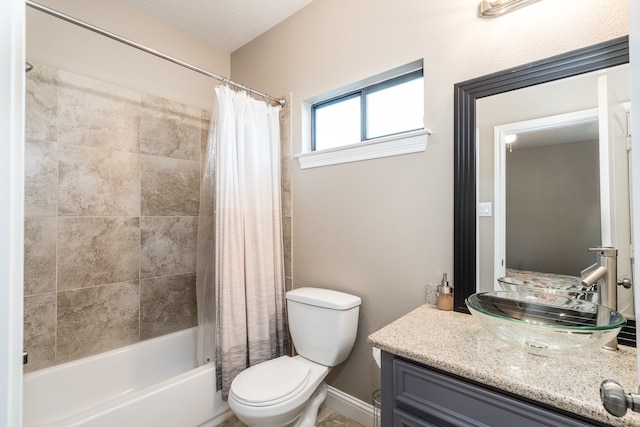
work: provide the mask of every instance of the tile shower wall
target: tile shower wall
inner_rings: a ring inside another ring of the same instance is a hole
[[[291,108],[292,96],[293,95],[289,94],[283,97],[286,103],[281,110],[280,115],[281,141],[281,193],[282,203],[284,254],[285,286],[287,291],[293,289],[292,268],[293,264],[292,253],[292,229],[293,225],[291,196],[292,192],[292,163],[293,159],[292,148]]]
[[[195,281],[199,193],[200,158],[206,144],[210,115],[208,111],[116,86],[72,73],[35,64],[34,70],[27,74],[25,197],[24,347],[29,353],[28,372],[112,349],[197,325]],[[291,137],[290,96],[281,114],[282,142],[282,183],[286,286],[292,288],[291,225]]]
[[[208,130],[209,112],[60,70],[37,65],[27,76],[25,206],[24,347],[30,354],[26,372],[79,358],[196,325],[195,267],[199,196],[200,155]]]

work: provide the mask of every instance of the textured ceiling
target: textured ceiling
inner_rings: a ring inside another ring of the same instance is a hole
[[[237,49],[285,19],[313,0],[139,0],[121,0],[122,2],[139,10],[163,22],[173,26],[197,38],[204,40],[217,48],[230,53]]]

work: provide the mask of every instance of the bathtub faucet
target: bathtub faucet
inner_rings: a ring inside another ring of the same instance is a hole
[[[588,250],[597,253],[598,258],[596,263],[588,267],[581,272],[581,283],[588,288],[597,287],[598,303],[599,304],[617,311],[617,249],[610,247],[595,247]],[[617,338],[614,338],[602,348],[612,350],[618,350]],[[600,324],[600,318],[601,314],[598,312],[598,324]]]

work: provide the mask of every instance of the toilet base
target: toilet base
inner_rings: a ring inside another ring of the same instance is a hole
[[[307,403],[303,412],[294,425],[296,427],[315,427],[318,413],[320,407],[325,400],[327,395],[327,384],[323,381],[318,387]]]

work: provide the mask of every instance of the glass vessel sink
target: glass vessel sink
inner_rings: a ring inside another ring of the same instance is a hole
[[[498,278],[501,289],[505,291],[532,291],[545,293],[551,295],[561,295],[588,301],[596,304],[599,302],[597,288],[584,286],[577,277],[565,276],[553,276],[520,275]]]
[[[565,296],[533,291],[499,291],[473,294],[466,299],[467,306],[474,317],[484,328],[503,341],[533,354],[553,356],[593,351],[597,350],[617,336],[626,321],[623,315],[612,309],[586,301]]]

